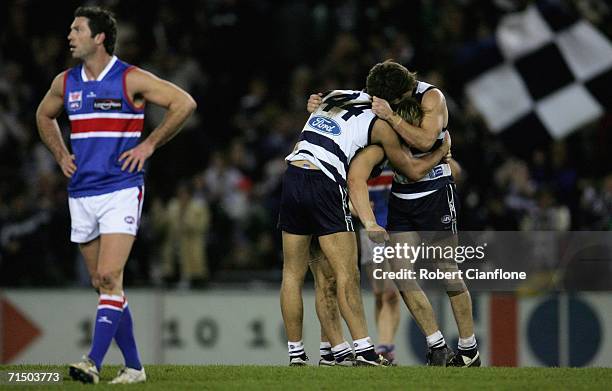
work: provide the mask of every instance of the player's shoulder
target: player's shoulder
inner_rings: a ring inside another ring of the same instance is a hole
[[[434,86],[434,87],[429,89],[423,93],[422,100],[422,106],[426,108],[429,107],[434,107],[446,102],[445,101],[445,97],[441,90]]]
[[[135,78],[140,78],[155,77],[155,75],[151,72],[137,66],[133,65],[128,65],[124,70],[126,77]]]
[[[373,120],[371,138],[372,144],[381,144],[385,140],[391,137],[395,136],[395,132],[388,122],[377,117],[376,116]]]
[[[70,75],[70,72],[72,68],[70,68],[59,73],[55,76],[51,84],[50,90],[57,95],[59,95],[63,96],[67,80]]]
[[[323,101],[329,99],[340,98],[347,99],[347,101],[371,101],[371,96],[366,93],[366,92],[358,90],[337,89],[335,90],[330,90],[323,93],[322,96]]]
[[[149,87],[158,85],[158,82],[162,80],[157,76],[151,72],[137,66],[132,65],[124,70],[124,78],[126,87],[130,90],[134,90],[138,91],[149,88]]]

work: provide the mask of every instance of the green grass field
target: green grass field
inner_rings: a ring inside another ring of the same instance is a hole
[[[148,378],[148,383],[128,386],[130,390],[162,390],[166,391],[183,390],[266,390],[276,389],[301,390],[360,390],[364,389],[385,391],[390,390],[472,390],[477,389],[500,390],[608,390],[612,388],[612,368],[474,368],[468,369],[448,368],[412,367],[377,368],[330,368],[308,367],[297,368],[266,366],[194,366],[150,365],[146,367]],[[32,388],[53,390],[64,389],[91,389],[92,385],[85,385],[72,381],[68,376],[66,366],[32,365],[22,366],[0,366],[0,371],[61,371],[64,375],[64,380],[61,386],[54,385],[38,386]],[[105,384],[113,377],[118,368],[109,366],[103,368],[101,383],[95,386],[96,389],[113,389],[126,387]],[[0,385],[0,389],[16,389],[11,387]]]

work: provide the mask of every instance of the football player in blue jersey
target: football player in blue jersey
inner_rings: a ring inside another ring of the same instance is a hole
[[[94,325],[94,334],[91,349],[81,362],[70,365],[69,371],[71,378],[87,383],[97,383],[104,356],[114,338],[125,358],[125,366],[110,383],[135,383],[145,381],[146,375],[139,358],[133,333],[132,318],[123,289],[123,271],[135,239],[140,219],[144,190],[144,166],[155,150],[175,136],[196,108],[196,104],[190,95],[176,86],[136,67],[128,65],[113,55],[117,33],[116,20],[110,11],[97,7],[79,7],[76,11],[67,37],[72,57],[79,60],[79,65],[61,73],[55,78],[37,110],[36,117],[40,137],[51,152],[65,176],[69,178],[69,202],[72,228],[71,241],[78,243],[94,287],[100,293]],[[144,106],[147,101],[167,109],[164,119],[145,139],[140,138],[144,122]],[[57,118],[65,109],[71,124],[71,152],[63,141]]]

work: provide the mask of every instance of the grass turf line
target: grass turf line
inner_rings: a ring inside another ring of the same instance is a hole
[[[609,389],[612,382],[612,368],[457,368],[411,367],[377,368],[322,368],[313,366],[297,368],[277,366],[226,366],[146,365],[148,381],[144,384],[130,385],[129,390],[161,390],[165,391],[180,390],[265,390],[276,389],[307,390],[330,390],[339,389],[354,390],[382,388],[382,390],[404,390],[408,389],[429,390],[449,389],[453,391],[483,389],[508,390],[521,389],[556,390],[590,390]],[[86,385],[73,381],[68,375],[67,366],[49,365],[6,365],[0,367],[1,371],[59,371],[65,375],[61,388],[56,385],[37,386],[32,389],[64,390],[91,389],[92,385]],[[105,366],[102,371],[102,376],[99,384],[95,386],[96,390],[117,389],[117,386],[105,384],[117,374],[118,366]],[[5,384],[1,389],[8,389]]]

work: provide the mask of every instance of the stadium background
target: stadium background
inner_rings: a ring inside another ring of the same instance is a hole
[[[551,136],[551,130],[524,122],[519,129],[493,133],[476,105],[467,97],[466,89],[486,68],[499,25],[510,12],[523,11],[530,1],[290,1],[228,1],[162,2],[115,1],[97,2],[114,10],[119,20],[118,57],[172,81],[189,91],[199,103],[197,113],[178,137],[155,154],[147,169],[147,194],[141,231],[126,271],[126,281],[145,362],[190,363],[285,363],[285,346],[277,297],[281,269],[280,236],[275,227],[284,157],[290,151],[305,120],[305,104],[309,93],[338,88],[362,89],[369,67],[391,57],[444,90],[449,108],[454,157],[463,165],[461,230],[603,231],[612,229],[612,172],[608,157],[612,127],[610,67],[600,70],[597,113],[560,137]],[[1,363],[66,362],[78,357],[88,344],[89,319],[94,296],[75,247],[68,242],[69,222],[64,179],[37,136],[33,112],[56,74],[72,65],[66,38],[74,9],[82,2],[7,1],[0,5],[0,272],[2,315]],[[525,290],[535,296],[475,293],[477,332],[488,365],[608,365],[612,360],[611,296],[608,292],[584,293],[551,292],[537,283]],[[205,271],[182,279],[175,264],[172,225],[168,209],[185,187],[198,205],[204,205],[208,218],[194,224],[205,249]],[[612,38],[612,9],[603,1],[548,1],[539,1],[537,6],[588,22],[606,39]],[[406,364],[422,362],[424,346],[405,311],[398,339],[399,360]],[[315,356],[319,336],[311,296],[308,292],[305,320],[309,351]],[[448,335],[453,335],[452,318],[443,298],[433,295]],[[150,107],[147,117],[148,130],[159,121],[161,113]],[[372,298],[365,296],[371,317]],[[61,312],[49,311],[60,302]],[[557,74],[554,66],[542,73]]]

